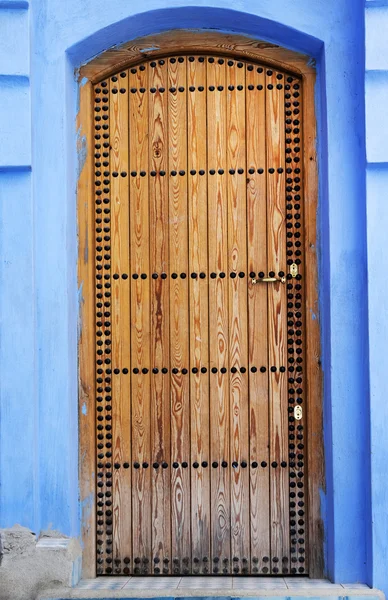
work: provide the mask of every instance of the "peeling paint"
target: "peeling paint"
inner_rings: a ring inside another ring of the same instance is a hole
[[[143,48],[145,49],[140,49],[140,52],[144,53],[153,51],[161,49],[157,46],[152,46],[154,47]]]
[[[82,410],[81,408],[82,414],[86,416],[87,414],[87,409],[85,401],[82,406]]]
[[[78,290],[78,305],[79,305],[84,302],[83,291],[83,282],[81,282],[79,287]]]
[[[81,512],[82,516],[82,524],[85,525],[87,524],[93,513],[94,503],[94,495],[95,494],[91,493],[83,499],[80,503]]]
[[[317,320],[317,316],[315,312],[311,309],[310,308],[310,312],[312,320]]]
[[[79,128],[77,132],[77,159],[78,157],[77,165],[77,180],[78,180],[85,164],[87,156],[87,149],[86,136],[81,135],[81,128]]]
[[[82,334],[83,325],[82,327],[82,305],[84,304],[83,289],[83,282],[81,282],[77,292],[78,314],[77,326],[78,334],[78,338],[79,340]]]

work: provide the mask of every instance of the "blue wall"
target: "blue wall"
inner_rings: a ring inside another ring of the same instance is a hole
[[[388,354],[387,350],[388,330],[387,291],[388,284],[385,275],[388,271],[388,256],[385,250],[387,236],[388,214],[386,199],[388,186],[388,117],[386,108],[388,96],[388,2],[380,0],[369,0],[366,5],[366,75],[365,80],[366,104],[367,203],[368,277],[369,312],[370,380],[370,424],[371,442],[372,512],[373,532],[370,540],[371,546],[371,575],[375,584],[388,591],[387,559],[388,553],[388,485],[388,406],[385,379],[388,369]]]
[[[322,514],[326,527],[327,573],[338,582],[379,581],[380,587],[387,586],[375,550],[388,544],[375,545],[371,527],[371,499],[376,491],[370,485],[370,471],[381,474],[383,466],[370,460],[370,440],[377,448],[388,431],[387,414],[376,429],[377,412],[369,419],[369,377],[373,399],[381,398],[382,390],[376,373],[368,365],[368,297],[365,187],[364,26],[365,8],[362,0],[301,0],[290,9],[289,0],[143,0],[141,13],[135,14],[135,4],[117,0],[108,4],[102,0],[35,0],[30,4],[15,0],[0,1],[0,103],[7,107],[0,112],[0,158],[1,238],[1,318],[3,334],[0,344],[1,376],[1,450],[0,526],[9,526],[17,522],[37,530],[52,527],[70,535],[79,535],[77,399],[77,262],[75,118],[77,101],[74,68],[110,46],[146,34],[174,28],[215,28],[254,35],[312,55],[317,59],[318,78],[317,89],[320,190],[319,207],[320,303],[325,381],[325,430],[327,489],[322,491]],[[371,212],[371,222],[378,232],[375,239],[368,223],[369,267],[375,269],[376,241],[383,242],[384,228],[376,210]],[[384,158],[385,166],[368,175],[368,195],[376,199],[388,158]],[[380,328],[373,322],[373,360],[380,360],[386,316]],[[376,155],[385,146],[375,142],[376,132],[368,133],[368,145]],[[379,305],[369,283],[371,322]],[[371,87],[387,81],[381,73],[371,76]],[[376,508],[379,520],[383,520],[382,490]],[[24,482],[22,494],[15,474]],[[379,115],[385,132],[386,115]],[[367,11],[387,10],[370,6]],[[373,60],[382,60],[377,50]]]

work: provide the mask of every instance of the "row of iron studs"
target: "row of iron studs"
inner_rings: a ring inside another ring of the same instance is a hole
[[[169,174],[174,177],[178,175],[182,177],[189,174],[192,176],[198,175],[203,176],[207,173],[205,169],[201,169],[197,170],[193,169],[187,172],[183,169],[177,171],[172,169]],[[208,172],[211,175],[223,175],[228,173],[232,175],[238,174],[243,175],[246,171],[242,168],[235,169],[231,168],[226,170],[221,168],[217,170],[213,169],[209,169]],[[148,174],[152,177],[160,176],[164,177],[167,174],[165,170],[151,170]],[[143,169],[138,172],[134,170],[130,172],[131,177],[135,177],[139,176],[143,177],[147,177],[147,171]],[[256,171],[254,168],[249,168],[246,172],[251,175],[256,173],[260,174],[264,174],[265,170],[259,167]],[[267,169],[268,174],[273,174],[277,173],[282,174],[285,170],[282,168],[275,169],[271,167]],[[122,171],[119,173],[116,171],[112,172],[112,176],[116,178],[120,176],[124,178],[128,176],[128,171]],[[102,184],[99,180],[94,183],[98,187]],[[95,158],[98,158],[98,153],[96,153]],[[100,176],[101,172],[96,175]]]
[[[216,91],[216,90],[221,92],[225,90],[232,91],[236,90],[241,91],[245,88],[251,91],[256,88],[252,85],[244,86],[240,84],[236,86],[230,85],[226,88],[223,86],[216,86],[210,85],[207,89],[211,92]],[[184,92],[186,88],[183,85],[178,88],[172,87],[167,90],[171,93]],[[154,93],[158,92],[163,93],[166,91],[162,86],[157,88],[151,88],[148,90],[150,93]],[[130,92],[134,94],[138,92],[143,93],[147,92],[146,88],[143,87],[138,89],[136,88],[130,88]],[[111,93],[117,94],[119,91],[123,94],[127,92],[126,88],[113,88]],[[191,92],[194,92],[196,89],[201,92],[205,90],[204,86],[200,86],[197,88],[191,86],[187,89]],[[269,84],[266,89],[270,90],[275,89],[273,85]],[[277,84],[276,87],[279,90],[283,89],[283,84]],[[257,85],[256,89],[260,91],[264,89],[262,85]],[[97,112],[100,112],[100,107],[97,107]]]
[[[306,531],[306,501],[304,483],[304,421],[306,408],[303,403],[303,324],[302,295],[303,291],[302,274],[302,200],[301,193],[302,187],[300,151],[301,143],[301,125],[299,116],[301,109],[301,83],[297,78],[287,77],[289,85],[285,92],[286,189],[287,264],[297,263],[299,273],[296,279],[287,281],[287,317],[288,335],[287,340],[289,388],[288,393],[289,447],[289,506],[291,574],[304,574],[307,570],[305,551]],[[297,403],[303,407],[303,418],[297,422],[294,417],[294,407]]]
[[[173,462],[169,465],[166,461],[160,462],[153,462],[151,466],[149,462],[144,462],[141,464],[135,460],[132,465],[134,469],[138,469],[142,468],[146,469],[152,466],[152,468],[157,469],[161,466],[164,470],[170,467],[177,470],[180,465],[183,468],[187,468],[191,465],[186,461],[181,462],[181,465],[177,462]],[[229,464],[228,461],[213,461],[210,465],[208,461],[198,462],[196,461],[191,464],[194,469],[211,467],[215,469],[219,467],[226,468],[231,466],[233,469],[237,469],[239,465],[238,461],[233,461]],[[250,466],[248,463],[248,462],[244,460],[240,462],[240,467],[245,468],[251,466],[254,470],[259,467],[265,468],[270,465],[265,461],[258,462],[253,460]],[[131,466],[129,462],[125,462],[121,465],[120,463],[114,463],[114,469],[119,469],[122,467],[127,470]],[[283,460],[280,464],[275,461],[273,461],[270,466],[274,468],[280,467],[285,468],[287,467],[287,462]],[[98,463],[98,468],[112,469],[112,465],[110,462],[104,463]],[[112,471],[107,470],[106,479],[112,479]]]
[[[236,90],[241,91],[246,87],[247,90],[252,91],[256,89],[260,91],[264,89],[264,85],[257,85],[256,88],[251,84],[247,86],[240,85],[235,86],[230,85],[226,88],[221,85],[217,86],[211,85],[207,87],[210,92],[216,91],[225,91],[224,90],[232,91]],[[111,93],[115,94],[120,93],[124,94],[128,91],[125,87],[117,87],[120,83],[127,75],[125,70],[118,75],[111,76]],[[282,91],[283,85],[282,81],[284,77],[282,73],[277,73],[275,84],[270,83],[266,86],[268,90],[277,89]],[[218,58],[217,63],[221,65],[225,63],[230,67],[235,66],[242,69],[246,63],[239,61],[227,60],[223,58]],[[161,59],[157,61],[152,61],[148,64],[151,68],[155,68],[157,64],[162,68],[166,63],[166,59]],[[186,88],[182,85],[177,88],[171,86],[168,91],[171,93],[184,92]],[[256,69],[259,74],[264,72],[264,68],[251,65],[246,65],[246,69],[249,71]],[[167,90],[163,87],[150,87],[150,93],[163,93]],[[189,92],[193,92],[197,89],[200,93],[205,90],[205,86],[201,85],[196,88],[192,86],[187,87]],[[145,64],[138,67],[134,67],[130,69],[132,74],[136,74],[138,70],[143,72],[146,68]],[[138,89],[133,87],[129,91],[133,94],[138,92],[142,93],[146,93],[147,89],[143,87]],[[169,59],[170,63],[180,62],[181,63],[185,61],[184,57],[177,58],[173,57]],[[273,69],[266,69],[266,75],[270,78],[273,74]],[[97,100],[95,110],[99,112],[104,109],[104,106],[100,107]],[[192,56],[188,57],[188,62],[193,62],[197,59]],[[205,57],[197,57],[198,62],[205,62]],[[213,57],[209,57],[207,62],[212,63],[216,61]],[[287,84],[283,86],[287,89]]]
[[[241,559],[237,557],[229,558],[214,557],[211,564],[210,558],[206,556],[201,559],[197,557],[192,558],[192,570],[190,566],[191,561],[189,557],[171,559],[166,557],[162,559],[157,557],[153,559],[153,567],[149,557],[134,557],[132,569],[134,574],[142,574],[147,575],[151,573],[157,574],[161,574],[188,575],[192,572],[194,575],[199,574],[231,574],[236,575],[240,574],[244,575],[249,573],[249,561],[246,557]],[[130,564],[131,560],[128,556],[123,559],[108,557],[106,561],[108,565],[115,564],[114,572],[117,574],[130,574],[131,570]],[[279,558],[274,556],[272,560],[273,564],[272,571],[276,573],[280,571],[277,565],[282,564],[282,573],[288,572],[288,557]],[[258,557],[252,557],[251,562],[251,571],[255,574],[259,574],[259,569],[257,565],[259,561]],[[270,557],[264,556],[261,561],[265,564],[270,563]],[[270,570],[270,566],[266,566],[262,568],[262,573],[267,574]],[[112,572],[112,568],[108,567],[106,572]],[[241,566],[237,563],[241,562]]]
[[[97,574],[113,574],[112,562],[113,544],[113,521],[111,481],[100,466],[103,458],[112,459],[111,389],[110,368],[111,360],[110,301],[111,295],[110,264],[102,252],[101,260],[97,261],[96,268],[96,364],[97,383],[105,374],[104,381],[108,385],[104,388],[97,388],[96,402],[97,424],[97,504],[96,508],[97,526]],[[100,181],[95,182],[95,200],[96,210],[95,227],[96,257],[101,246],[106,252],[110,245],[110,169],[109,110],[101,115],[95,110],[95,163],[96,173],[104,172],[103,188]],[[95,88],[96,108],[102,100],[108,101],[109,84],[105,81]]]
[[[131,372],[136,375],[141,374],[147,375],[148,373],[157,374],[161,373],[166,374],[170,371],[167,367],[161,369],[155,368],[150,369],[146,367],[140,368],[134,367]],[[226,374],[229,370],[225,367],[219,368],[213,367],[209,369],[205,367],[198,368],[194,367],[190,370],[194,374],[200,373],[205,374],[208,372],[215,374],[219,372],[222,374]],[[239,372],[244,375],[249,370],[245,367],[232,367],[229,369],[232,374]],[[180,370],[177,368],[171,368],[170,372],[175,375],[180,373],[184,375],[188,374],[189,370],[185,368]],[[259,369],[253,365],[250,370],[253,374],[259,371],[263,373],[267,372],[267,368],[263,366]],[[278,370],[276,366],[271,366],[269,370],[270,372],[274,373]],[[128,368],[123,368],[121,372],[125,375],[129,373]],[[284,373],[287,369],[283,366],[281,366],[278,372]],[[119,368],[115,368],[113,372],[117,375],[121,373]],[[97,383],[102,383],[103,379],[101,378],[97,378]]]
[[[190,279],[206,279],[207,276],[205,272],[198,273],[194,272],[190,274]],[[235,272],[229,273],[229,277],[232,279],[238,278],[243,279],[247,274],[241,270],[239,273]],[[144,280],[148,279],[147,273],[132,273],[132,279],[140,279]],[[179,276],[182,279],[186,279],[189,275],[183,272],[179,274],[174,272],[169,276],[173,279],[178,279]],[[253,278],[257,277],[261,279],[265,277],[265,273],[261,271],[257,275],[254,271],[249,272],[249,277]],[[222,271],[218,273],[219,278],[224,279],[228,275]],[[160,278],[164,280],[168,278],[168,274],[164,272],[160,274]],[[211,271],[210,275],[210,279],[216,279],[217,277],[217,273]],[[151,278],[154,279],[159,279],[159,273],[152,273]],[[128,273],[122,273],[121,278],[125,280],[129,278]],[[117,281],[120,277],[120,274],[115,273],[112,278]],[[102,256],[97,255],[96,262],[102,262]],[[285,276],[285,272],[281,271],[278,274],[279,278]],[[267,274],[271,277],[275,277],[275,272],[271,271]],[[291,275],[286,277],[290,280]]]

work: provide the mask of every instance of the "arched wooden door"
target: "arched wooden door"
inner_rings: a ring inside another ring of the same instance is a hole
[[[97,409],[97,571],[101,574],[308,574],[305,472],[305,411],[302,160],[302,81],[298,76],[247,60],[216,55],[180,54],[147,61],[108,77],[94,86],[96,295]]]

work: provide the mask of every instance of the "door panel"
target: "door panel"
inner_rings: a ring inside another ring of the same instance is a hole
[[[269,391],[267,370],[263,372],[268,360],[268,285],[251,285],[248,289],[249,412],[250,470],[250,511],[251,533],[251,573],[268,573],[268,564],[262,559],[270,557],[270,503],[269,480]],[[246,110],[250,124],[246,131],[248,183],[247,184],[247,240],[248,256],[247,273],[252,277],[258,275],[257,271],[265,270],[267,263],[267,236],[266,169],[266,130],[265,73],[254,68],[246,71],[246,85],[254,87],[246,97]]]
[[[151,305],[151,325],[150,336],[151,348],[150,365],[141,365],[147,372],[156,365],[160,368],[170,367],[170,347],[169,278],[163,280],[160,275],[168,270],[169,260],[169,225],[168,180],[163,174],[168,169],[168,144],[167,95],[160,92],[161,88],[165,89],[167,85],[167,64],[163,61],[163,65],[156,63],[155,67],[148,69],[148,89],[157,91],[149,94],[149,165],[150,173],[157,173],[149,177],[150,222],[149,238],[150,248],[150,272],[143,275],[151,279],[150,285]],[[155,374],[151,372],[151,463],[152,492],[151,496],[152,518],[152,555],[154,565],[156,560],[171,559],[170,517],[171,513],[170,498],[170,474],[165,467],[170,464],[170,375],[161,373]],[[158,278],[151,277],[154,273],[158,274]]]
[[[183,371],[189,363],[189,337],[187,333],[189,329],[189,279],[178,277],[170,280],[170,326],[171,376],[171,453],[175,460],[171,473],[172,507],[172,555],[183,566],[183,559],[187,558],[188,549],[191,549],[191,497],[190,470],[182,467],[182,462],[186,461],[190,453],[190,376]],[[183,92],[168,95],[168,103],[169,159],[168,172],[174,171],[178,173],[187,167],[187,102],[186,79],[186,58],[181,62],[168,63],[168,88],[184,88]],[[169,177],[169,239],[170,271],[177,274],[188,273],[189,257],[187,178],[182,176]]]
[[[122,200],[129,198],[129,182],[127,177],[111,177],[111,245],[113,250],[111,263],[115,273],[129,273],[129,246],[129,202]],[[124,377],[114,377],[112,383],[112,396],[115,400],[112,406],[113,462],[122,465],[131,455],[131,444],[132,440],[130,375]],[[132,554],[132,531],[131,470],[127,468],[113,470],[113,536],[115,553],[123,552],[129,558]],[[130,372],[131,328],[130,324],[131,314],[130,289],[129,285],[115,286],[112,298],[112,360],[115,365],[126,365]],[[110,122],[111,166],[113,172],[128,172],[129,128],[128,94],[111,94],[110,111]]]
[[[289,549],[289,529],[287,505],[287,484],[288,480],[287,459],[287,432],[288,424],[287,401],[286,348],[286,288],[282,283],[278,282],[268,287],[268,319],[269,375],[270,439],[270,479],[271,533],[272,573],[281,572],[283,564],[288,561]],[[271,70],[270,77],[267,72],[266,116],[267,164],[272,166],[267,170],[267,272],[277,277],[284,275],[286,261],[285,216],[284,197],[285,193],[284,112],[284,88],[277,90],[278,81],[283,81],[283,75]]]
[[[130,466],[132,473],[132,497],[133,523],[137,525],[133,537],[133,557],[130,563],[125,563],[124,569],[132,568],[136,558],[148,555],[151,542],[151,471],[139,467],[150,460],[151,443],[150,420],[151,416],[150,373],[138,376],[141,367],[150,363],[150,279],[142,280],[141,273],[149,273],[150,267],[149,242],[149,198],[148,177],[131,177],[129,201],[130,211],[130,271],[126,273],[117,272],[120,278],[116,282],[128,282],[131,292],[131,370],[128,374],[131,378],[132,451],[132,457],[128,456],[126,463]],[[135,89],[134,98],[129,97],[129,155],[130,173],[140,172],[143,164],[148,164],[148,96],[139,92],[146,84],[147,72],[138,70],[134,73],[129,72],[129,89]],[[129,368],[123,364],[116,367],[120,369],[120,377],[124,378],[123,368]],[[119,462],[121,470],[125,464]],[[128,275],[127,279],[123,280],[123,275]],[[140,568],[136,562],[136,569]]]
[[[302,178],[300,156],[301,79],[272,68],[231,57],[180,55],[148,61],[124,70],[95,85],[96,319],[97,435],[97,569],[99,574],[226,574],[306,574],[306,511],[304,491],[304,418],[295,421],[294,406],[303,404]]]
[[[188,125],[188,159],[187,170],[188,176],[189,272],[189,314],[190,364],[191,368],[190,383],[191,427],[191,500],[192,561],[193,572],[209,572],[210,542],[210,484],[209,461],[209,320],[208,293],[208,230],[206,177],[200,174],[206,167],[206,136],[202,134],[206,129],[206,94],[198,88],[206,88],[206,62],[187,60],[187,80],[188,94],[187,103]]]
[[[231,490],[231,550],[234,573],[238,573],[248,566],[250,551],[249,510],[249,472],[247,468],[249,454],[248,419],[248,372],[247,367],[248,355],[247,304],[247,230],[246,207],[246,144],[245,125],[246,121],[244,92],[245,86],[245,69],[243,63],[239,62],[231,66],[227,65],[226,72],[227,76],[226,109],[227,162],[223,169],[227,180],[228,216],[228,255],[227,276],[229,280],[229,336],[230,404]]]
[[[209,321],[211,325],[209,332],[209,347],[215,350],[210,353],[210,420],[211,442],[211,538],[212,556],[221,558],[222,565],[215,564],[220,573],[229,574],[231,569],[230,500],[230,436],[229,377],[225,377],[229,364],[229,326],[228,303],[228,279],[220,277],[220,273],[227,272],[228,251],[227,234],[228,227],[227,182],[226,177],[217,177],[210,173],[210,168],[217,173],[226,166],[226,93],[209,93],[207,100],[207,163],[210,167],[207,171],[207,185],[209,248]],[[216,89],[220,87],[226,90],[226,60],[221,64],[217,60],[207,63],[207,81],[212,83]]]

